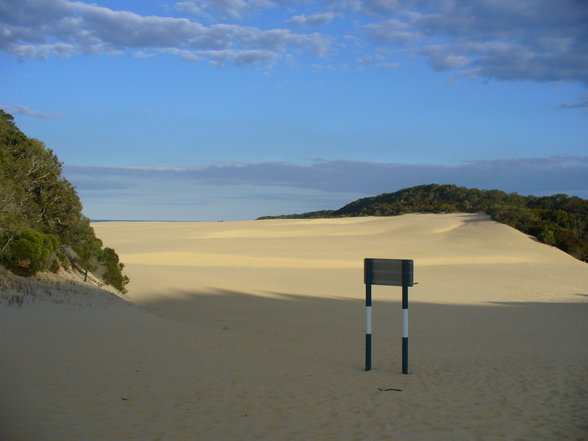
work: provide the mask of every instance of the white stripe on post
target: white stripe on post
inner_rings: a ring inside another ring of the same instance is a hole
[[[365,324],[366,330],[366,334],[372,334],[372,307],[370,306],[366,306]]]
[[[402,309],[402,337],[407,339],[408,335],[408,309]]]

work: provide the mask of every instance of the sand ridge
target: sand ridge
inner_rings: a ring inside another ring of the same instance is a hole
[[[546,246],[507,226],[490,221],[487,216],[472,214],[440,215],[423,215],[416,214],[387,218],[359,218],[296,220],[274,220],[214,223],[101,223],[95,225],[96,231],[116,248],[132,279],[130,296],[139,303],[142,297],[157,296],[160,290],[167,296],[184,287],[205,291],[206,287],[258,293],[284,291],[295,294],[357,298],[362,295],[362,260],[367,257],[396,258],[414,259],[416,280],[420,283],[414,297],[422,301],[480,303],[491,301],[528,301],[530,292],[536,292],[535,300],[548,301],[561,300],[578,301],[577,292],[581,292],[584,285],[569,274],[586,274],[585,265],[553,247]],[[445,282],[451,285],[451,296],[443,295]],[[534,272],[541,274],[541,278],[533,277]],[[545,290],[545,279],[550,282]]]

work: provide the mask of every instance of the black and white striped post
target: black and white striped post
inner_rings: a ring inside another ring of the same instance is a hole
[[[372,259],[365,259],[364,264],[364,268],[366,291],[365,314],[365,371],[371,370],[372,346],[372,292],[371,288],[372,284],[371,280],[372,270]]]
[[[413,268],[413,260],[402,260],[402,374],[408,374],[408,291],[409,283],[412,287],[412,280],[409,279],[409,275],[412,276]]]
[[[364,282],[366,286],[366,331],[365,344],[366,348],[365,355],[365,371],[371,370],[372,347],[372,285],[402,286],[402,374],[408,374],[408,288],[414,284],[414,265],[413,260],[401,259],[364,259]]]

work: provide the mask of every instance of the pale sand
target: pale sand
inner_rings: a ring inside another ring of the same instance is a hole
[[[89,288],[58,288],[61,294],[40,295],[21,307],[0,305],[0,374],[0,440],[517,440],[588,440],[588,265],[481,215],[408,215],[390,218],[358,218],[315,220],[285,220],[209,223],[95,223],[96,234],[117,250],[132,281],[127,303]],[[410,376],[400,373],[400,288],[374,286],[374,370],[364,373],[364,289],[362,267],[364,257],[414,258],[416,287],[410,289]],[[397,388],[403,391],[381,391],[377,388]]]

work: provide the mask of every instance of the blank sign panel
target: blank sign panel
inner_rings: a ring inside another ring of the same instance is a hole
[[[414,272],[414,265],[413,260],[401,259],[364,259],[364,281],[366,284],[396,286],[403,286],[403,261],[407,271],[406,275],[406,286],[413,286]]]

